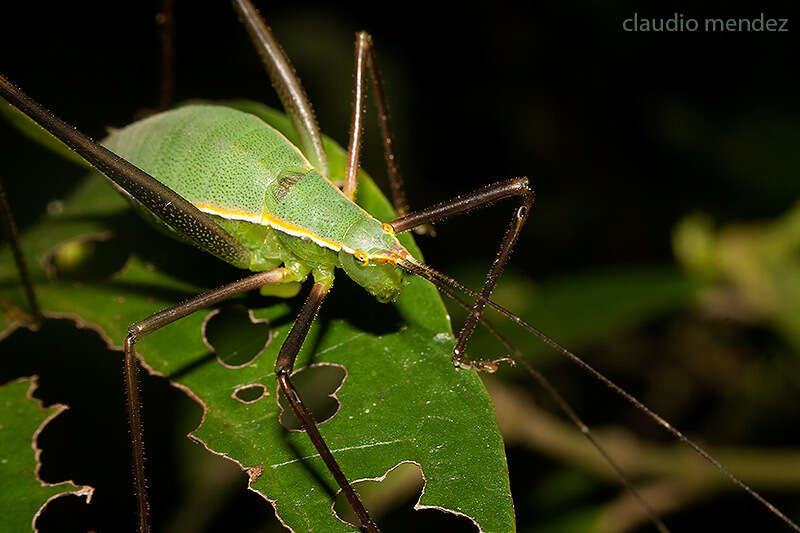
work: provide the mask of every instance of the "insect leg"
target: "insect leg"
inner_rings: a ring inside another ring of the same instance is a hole
[[[496,201],[513,196],[523,196],[534,193],[530,190],[527,178],[513,178],[485,186],[472,192],[460,195],[455,198],[395,219],[389,222],[394,232],[399,233],[409,230],[424,224],[441,220],[450,216],[460,214],[473,209],[484,207]]]
[[[138,369],[134,346],[136,342],[148,334],[157,330],[198,310],[206,308],[232,296],[253,290],[268,284],[280,283],[292,275],[286,268],[277,268],[272,270],[255,274],[194,297],[177,305],[159,312],[131,325],[124,346],[124,374],[127,398],[127,404],[132,447],[131,451],[134,468],[134,478],[139,520],[139,533],[150,533],[149,517],[149,505],[146,489],[145,460],[139,389]]]
[[[363,504],[345,476],[318,430],[316,424],[293,385],[290,377],[296,357],[306,337],[310,327],[324,300],[330,287],[323,283],[315,283],[311,291],[280,350],[277,358],[275,367],[276,377],[280,387],[324,462],[344,493],[360,522],[362,531],[373,533],[379,533],[377,526],[372,520]]]
[[[357,186],[357,177],[359,168],[361,140],[363,132],[363,119],[365,112],[366,95],[365,90],[365,67],[368,52],[371,48],[371,36],[365,32],[356,33],[353,97],[348,148],[347,153],[343,193],[353,201]]]
[[[402,178],[394,149],[394,140],[391,128],[387,102],[382,79],[378,66],[372,36],[365,32],[358,32],[357,37],[357,45],[363,43],[366,53],[366,66],[368,70],[377,111],[377,119],[381,134],[388,177],[393,205],[397,214],[404,217],[410,213],[409,203],[406,195],[404,182]],[[413,228],[416,234],[435,236],[436,232],[432,224],[424,223]],[[363,80],[364,76],[356,70],[356,81]]]
[[[15,261],[32,313],[35,322],[41,322],[42,318],[41,312],[24,256],[22,252],[18,230],[7,196],[2,180],[0,178],[0,218],[2,218],[5,231],[10,242]]]
[[[482,298],[476,300],[468,317],[459,334],[457,342],[453,352],[453,361],[460,366],[473,366],[479,370],[494,371],[497,367],[497,362],[488,362],[472,360],[464,355],[464,350],[469,339],[473,333],[487,301],[490,296],[500,276],[521,231],[527,219],[534,200],[534,192],[525,186],[525,192],[518,207],[513,214],[498,251],[487,275],[481,294]]]
[[[323,146],[319,128],[312,107],[303,87],[286,55],[259,13],[249,0],[232,0],[233,6],[245,27],[266,68],[276,92],[300,139],[300,147],[306,156],[324,175],[328,175],[328,160]]]
[[[473,192],[460,196],[453,200],[439,204],[428,209],[388,222],[396,232],[405,231],[421,224],[441,219],[450,215],[462,213],[471,209],[485,206],[499,199],[511,196],[521,196],[521,200],[512,217],[498,252],[487,274],[483,289],[481,293],[482,298],[476,300],[459,335],[453,354],[453,361],[459,367],[473,367],[479,370],[494,372],[497,368],[497,364],[504,360],[488,361],[471,359],[465,356],[464,349],[478,322],[485,306],[486,301],[490,296],[501,274],[519,234],[527,219],[535,196],[533,190],[529,187],[527,178],[515,178],[484,187]]]

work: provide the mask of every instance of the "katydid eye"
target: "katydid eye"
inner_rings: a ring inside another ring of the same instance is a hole
[[[357,262],[358,262],[363,266],[367,265],[369,261],[369,259],[365,251],[360,250],[356,250],[353,255]]]

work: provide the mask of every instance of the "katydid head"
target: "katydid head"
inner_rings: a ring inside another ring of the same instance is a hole
[[[355,224],[347,231],[339,255],[339,263],[349,277],[382,302],[390,302],[396,300],[407,282],[407,272],[396,264],[397,260],[409,255],[393,233],[378,221],[370,217],[366,218]]]

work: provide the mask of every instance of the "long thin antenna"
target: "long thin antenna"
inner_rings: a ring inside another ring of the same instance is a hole
[[[558,406],[595,448],[609,465],[632,496],[637,500],[652,523],[662,533],[671,533],[661,519],[633,485],[621,468],[594,436],[589,427],[585,424],[572,407],[547,378],[529,363],[522,352],[517,348],[481,314],[478,319],[483,326],[491,333],[514,355],[513,361],[521,363],[529,373],[551,397]],[[471,311],[471,306],[454,292],[451,288],[438,281],[431,280],[438,288],[451,298],[468,313]]]
[[[535,335],[578,365],[625,399],[663,427],[670,433],[691,448],[708,462],[714,466],[768,509],[796,531],[800,532],[800,527],[781,511],[743,481],[732,473],[706,451],[629,393],[617,385],[579,357],[534,327],[501,306],[462,284],[456,280],[436,270],[431,267],[408,256],[404,258],[398,258],[397,264],[408,271],[421,276],[437,285],[433,280],[435,278],[477,299],[485,301],[486,304]]]

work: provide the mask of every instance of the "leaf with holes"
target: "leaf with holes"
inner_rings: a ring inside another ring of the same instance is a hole
[[[334,417],[319,427],[350,480],[379,478],[402,461],[420,465],[426,484],[419,505],[440,508],[472,518],[485,532],[514,531],[514,516],[503,446],[489,398],[474,371],[454,370],[450,356],[454,341],[447,313],[435,288],[424,280],[414,278],[394,306],[380,304],[341,275],[299,355],[296,369],[312,364],[341,367],[344,381],[334,395],[340,406]],[[251,309],[236,311],[249,330],[239,331],[214,310],[199,312],[157,332],[137,343],[138,353],[152,373],[164,375],[204,406],[204,419],[191,436],[212,451],[239,463],[251,475],[250,487],[272,502],[281,520],[294,531],[353,531],[353,527],[339,520],[331,510],[336,486],[304,433],[283,429],[273,367],[279,347],[288,333],[301,299],[284,300],[250,295],[236,300]],[[23,235],[23,247],[31,266],[43,310],[50,316],[69,316],[102,332],[111,345],[119,346],[125,337],[128,325],[203,289],[240,277],[241,273],[200,252],[158,235],[132,213],[123,199],[98,176],[86,180],[68,201]],[[26,306],[8,249],[0,257],[0,298],[4,303],[3,330],[14,328]],[[392,219],[391,207],[371,180],[361,173],[357,201],[380,220]],[[239,102],[230,104],[258,114],[292,138],[291,129],[283,116],[258,104]],[[344,152],[330,140],[326,140],[334,180],[343,178]],[[402,235],[403,243],[415,254],[420,254],[410,236]],[[96,266],[110,256],[112,263]],[[227,353],[215,354],[209,345]],[[247,341],[237,345],[235,336]]]
[[[70,482],[48,484],[39,479],[39,451],[36,441],[39,433],[46,423],[66,407],[59,405],[45,408],[31,395],[35,389],[35,378],[23,378],[0,387],[0,481],[0,509],[4,531],[23,531],[36,530],[35,521],[44,505],[51,500],[65,494],[77,494],[89,500],[93,490],[88,487],[78,488]]]

